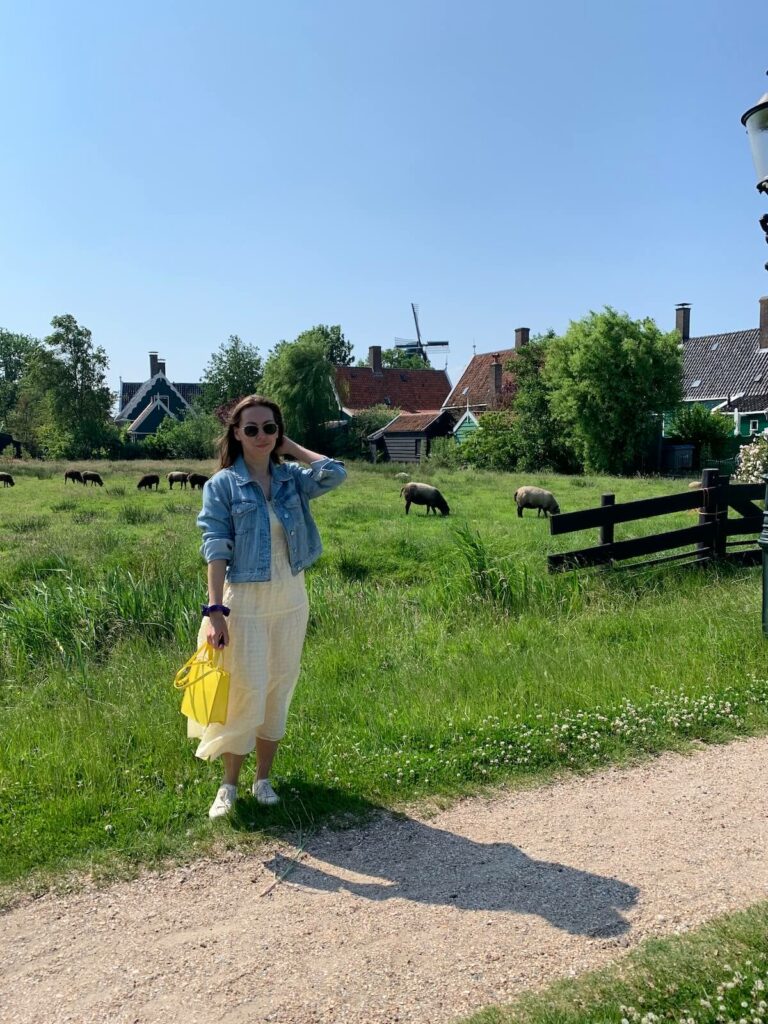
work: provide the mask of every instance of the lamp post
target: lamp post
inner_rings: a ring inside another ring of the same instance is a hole
[[[741,121],[747,130],[757,179],[756,185],[758,192],[768,195],[768,93],[765,93],[756,104],[747,110],[742,116]],[[762,550],[762,626],[764,635],[768,637],[768,473],[762,477],[766,485],[766,492],[764,506],[763,527],[758,542]],[[768,214],[764,214],[758,221],[768,243]],[[768,271],[768,262],[764,267]]]

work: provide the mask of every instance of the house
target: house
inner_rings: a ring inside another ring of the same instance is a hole
[[[155,433],[162,422],[169,417],[175,420],[182,419],[189,410],[193,401],[203,391],[200,383],[173,383],[165,375],[165,360],[159,360],[157,352],[150,352],[150,378],[142,383],[121,381],[119,409],[114,420],[120,426],[126,426],[132,440],[138,440]]]
[[[362,367],[339,366],[335,368],[335,388],[343,419],[347,421],[362,410],[378,405],[388,406],[398,411],[390,422],[367,437],[372,459],[376,459],[378,453],[386,458],[398,461],[418,461],[428,454],[430,441],[435,436],[447,436],[453,425],[454,419],[444,414],[441,407],[451,388],[447,372],[429,367],[414,369],[383,368],[380,345],[369,348],[368,366]]]
[[[415,413],[427,410],[440,409],[451,388],[446,371],[432,368],[408,369],[382,368],[381,346],[371,346],[369,350],[369,363],[366,367],[335,366],[335,389],[343,420],[347,420],[360,411],[378,405],[384,405],[406,412]]]
[[[376,460],[377,452],[382,452],[390,461],[409,462],[418,462],[429,455],[431,442],[436,437],[447,437],[453,430],[456,420],[450,411],[443,409],[437,409],[418,413],[401,413],[379,430],[368,436],[372,461]]]
[[[676,308],[676,328],[680,335],[683,352],[683,402],[698,403],[713,411],[732,417],[734,436],[748,437],[768,428],[768,296],[759,300],[759,326],[748,330],[696,337],[690,337],[690,304],[681,303]]]
[[[478,428],[480,415],[499,406],[501,401],[511,401],[515,392],[514,375],[504,368],[508,362],[514,359],[517,351],[529,342],[530,328],[521,327],[515,330],[515,348],[497,350],[489,353],[475,354],[443,404],[443,410],[449,411],[456,419],[453,434],[458,442]]]

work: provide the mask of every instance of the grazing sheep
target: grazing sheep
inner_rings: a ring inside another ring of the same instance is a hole
[[[15,486],[14,478],[8,473],[2,472],[0,475],[0,481],[2,481],[4,487]]]
[[[202,474],[196,473],[191,473],[186,476],[191,489],[195,489],[196,487],[202,490],[203,486],[208,479],[208,477]]]
[[[159,490],[159,476],[155,474],[145,474],[139,481],[137,485],[137,489],[151,489],[154,484],[155,490]]]
[[[82,475],[80,471],[76,470],[67,470],[64,475],[65,485],[67,480],[71,480],[73,483],[78,482],[84,485],[85,483]]]
[[[518,517],[522,517],[524,508],[536,509],[538,518],[544,512],[545,519],[549,515],[560,514],[560,508],[553,494],[546,490],[532,486],[525,486],[520,488],[515,492],[514,499],[517,505]]]
[[[409,474],[408,474],[404,472],[400,472],[396,474],[395,475],[395,479],[407,481],[409,478]]]
[[[436,516],[438,508],[443,516],[448,516],[450,509],[441,492],[431,485],[415,482],[410,482],[401,489],[400,495],[405,498],[405,512],[407,516],[411,504],[427,506],[427,516],[431,509]]]
[[[103,487],[103,481],[100,475],[94,471],[85,471],[82,475],[84,484],[89,483]]]
[[[187,472],[176,471],[167,473],[167,480],[169,485],[169,489],[172,490],[174,483],[179,483],[182,489],[185,489],[188,481],[188,476]]]

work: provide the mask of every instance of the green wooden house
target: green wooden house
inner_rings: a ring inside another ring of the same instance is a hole
[[[511,400],[514,396],[515,385],[513,376],[505,367],[515,356],[522,346],[529,344],[530,328],[516,328],[514,347],[474,355],[441,407],[452,414],[455,420],[453,435],[458,443],[478,429],[480,416]]]
[[[732,420],[734,436],[747,438],[768,429],[768,296],[760,299],[759,326],[751,329],[714,335],[690,337],[690,305],[678,304],[676,311],[676,328],[680,334],[683,351],[683,402],[701,405]]]

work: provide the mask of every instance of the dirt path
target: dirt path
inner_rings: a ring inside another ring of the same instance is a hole
[[[278,885],[271,886],[295,852],[291,848],[193,866],[63,898],[48,896],[4,915],[0,930],[0,1021],[45,1024],[104,1022],[119,1024],[242,1024],[269,1021],[291,1024],[404,1022],[445,1024],[488,1004],[508,1000],[523,989],[607,963],[647,936],[691,928],[711,916],[768,898],[768,737],[702,750],[688,757],[670,754],[638,767],[611,770],[537,789],[463,801],[432,820],[382,818],[366,829],[314,835],[301,862]]]

